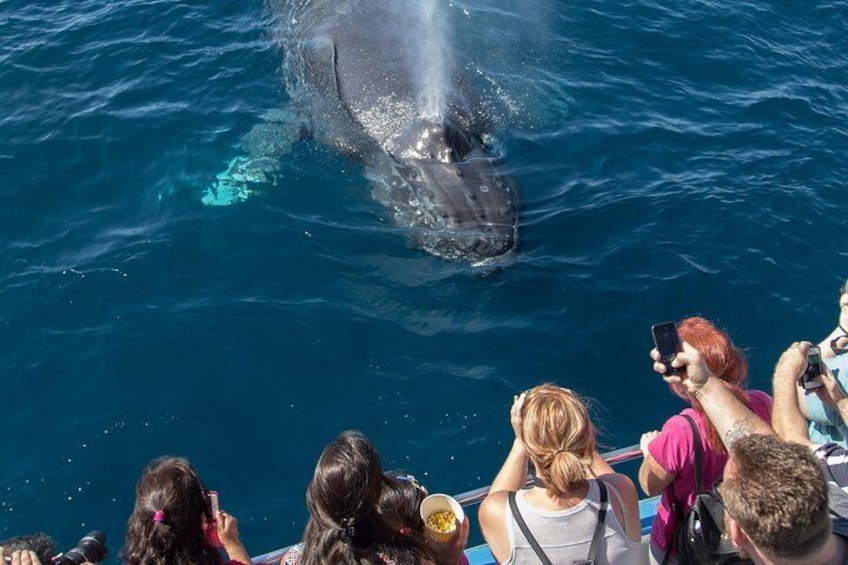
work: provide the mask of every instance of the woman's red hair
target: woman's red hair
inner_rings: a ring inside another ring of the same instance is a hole
[[[707,366],[714,375],[726,383],[737,398],[750,408],[745,389],[745,384],[748,369],[747,362],[741,352],[733,343],[728,334],[718,328],[709,321],[701,317],[689,317],[678,323],[677,328],[680,338],[697,349]],[[709,445],[718,452],[722,453],[726,451],[720,436],[708,418],[706,418],[707,440]],[[703,414],[703,409],[694,397],[690,398],[693,409]]]

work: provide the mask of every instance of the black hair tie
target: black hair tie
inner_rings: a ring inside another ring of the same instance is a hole
[[[355,536],[356,531],[355,526],[355,521],[353,517],[344,517],[340,522],[339,534],[340,540],[344,543],[349,543],[351,539]]]

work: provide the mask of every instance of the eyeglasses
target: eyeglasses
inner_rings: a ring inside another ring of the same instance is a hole
[[[843,340],[848,340],[848,333],[843,334],[845,335],[838,336],[832,339],[829,344],[831,348],[835,355],[841,355],[848,352],[848,341]],[[838,346],[840,341],[844,341],[842,346]]]
[[[428,493],[427,489],[421,485],[415,476],[411,474],[402,474],[386,473],[387,476],[401,482],[407,482],[411,483],[414,487],[426,494]]]
[[[829,344],[835,355],[840,355],[848,352],[848,340],[848,331],[840,325],[843,335],[833,338]],[[840,287],[838,296],[840,301],[843,294],[848,293],[848,280]],[[841,340],[843,344],[840,348],[839,343]]]

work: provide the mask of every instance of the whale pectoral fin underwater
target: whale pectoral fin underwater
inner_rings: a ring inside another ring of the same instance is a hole
[[[266,114],[263,121],[257,124],[243,137],[241,143],[247,155],[238,155],[229,162],[226,170],[216,176],[216,182],[206,189],[201,199],[203,204],[211,206],[226,206],[245,201],[253,194],[259,192],[262,186],[266,186],[275,182],[279,170],[280,156],[290,152],[294,143],[304,136],[305,126],[298,113],[288,109],[279,109]]]
[[[300,57],[299,63],[303,66],[302,73],[310,77],[310,88],[314,93],[328,100],[338,101],[342,99],[337,65],[338,57],[337,46],[330,36],[319,35],[298,44]]]

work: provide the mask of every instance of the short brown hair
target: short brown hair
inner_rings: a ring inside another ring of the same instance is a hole
[[[736,473],[724,481],[720,489],[727,512],[738,524],[752,542],[762,551],[775,558],[800,558],[820,550],[826,543],[831,533],[831,522],[829,517],[827,484],[819,464],[808,448],[801,445],[783,442],[771,435],[752,434],[736,441],[730,448],[730,457],[735,465]]]

